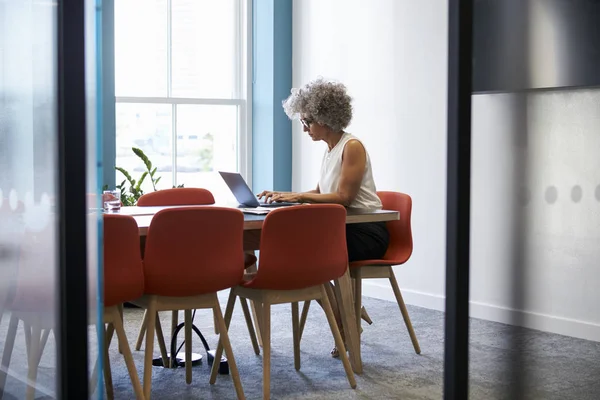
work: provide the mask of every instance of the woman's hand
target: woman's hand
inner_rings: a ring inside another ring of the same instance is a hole
[[[259,200],[264,198],[264,202],[266,203],[270,203],[274,200],[272,199],[275,195],[279,195],[283,193],[284,192],[270,191],[264,191],[257,195],[257,196]]]
[[[301,193],[289,192],[265,191],[264,191],[257,195],[258,199],[264,199],[265,203],[280,202],[300,202]]]
[[[299,193],[289,192],[287,193],[278,193],[272,196],[271,199],[274,202],[281,202],[300,203],[303,201],[302,198],[302,193]]]

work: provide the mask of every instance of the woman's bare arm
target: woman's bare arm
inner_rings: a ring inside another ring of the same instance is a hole
[[[366,152],[362,144],[356,140],[350,140],[344,148],[340,181],[336,192],[326,194],[310,192],[285,194],[277,195],[272,197],[272,201],[284,201],[314,203],[332,203],[347,206],[351,204],[358,193],[362,180],[366,166]]]

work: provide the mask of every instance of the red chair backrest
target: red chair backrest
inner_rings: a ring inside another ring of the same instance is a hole
[[[376,192],[382,201],[383,209],[388,210],[394,210],[399,212],[400,216],[399,220],[387,222],[387,226],[390,236],[390,240],[388,248],[384,256],[383,260],[392,260],[397,264],[401,264],[407,261],[411,256],[413,249],[413,243],[411,225],[412,200],[410,196],[404,193],[387,191]]]
[[[261,236],[259,269],[255,278],[246,284],[247,287],[264,289],[294,290],[322,284],[343,275],[348,265],[346,238],[346,211],[343,206],[332,204],[314,204],[281,208],[271,211],[264,220]]]
[[[144,294],[144,279],[142,261],[140,251],[140,239],[138,226],[134,218],[126,215],[104,214],[104,232],[103,236],[104,248],[104,304],[108,307],[136,299]]]
[[[213,206],[177,208],[162,210],[155,214],[148,229],[146,241],[144,264],[145,284],[145,293],[167,296],[187,296],[213,292],[232,287],[240,283],[243,277],[244,266],[243,237],[244,216],[240,210]]]
[[[166,206],[189,205],[210,205],[215,203],[214,197],[210,191],[202,188],[171,188],[148,193],[141,196],[138,200],[137,205],[140,206]]]
[[[12,280],[9,290],[9,298],[12,297],[10,308],[15,311],[38,312],[44,312],[50,315],[55,311],[56,287],[57,283],[56,266],[57,247],[56,222],[52,221],[40,231],[25,230],[20,241],[19,250],[19,257],[16,270],[9,274],[8,278]]]

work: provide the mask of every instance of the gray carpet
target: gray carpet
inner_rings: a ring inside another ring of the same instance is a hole
[[[364,324],[362,351],[365,372],[357,378],[358,387],[354,390],[350,388],[340,361],[329,356],[333,342],[322,310],[314,304],[309,315],[301,346],[302,369],[298,372],[294,370],[290,305],[273,306],[272,311],[272,330],[271,392],[273,399],[442,399],[443,371],[444,315],[440,312],[408,306],[422,350],[422,355],[415,354],[396,304],[374,299],[365,298],[363,302],[374,322],[371,326]],[[527,399],[583,400],[600,398],[600,343],[582,340],[473,319],[471,323],[470,378],[470,399],[512,399],[510,390],[522,383]],[[154,366],[152,388],[153,399],[236,399],[230,375],[219,375],[215,385],[208,385],[209,369],[205,361],[194,368],[192,385],[185,384],[185,370],[181,368],[172,370]],[[230,330],[230,334],[245,393],[248,399],[262,399],[262,358],[254,354],[240,308],[237,302]],[[23,332],[19,327],[19,334],[11,365],[12,372],[7,381],[5,399],[23,399],[25,385],[12,375],[26,375]],[[134,399],[126,368],[114,342],[110,349],[115,399]],[[51,335],[41,362],[38,382],[41,388],[51,394],[54,390],[54,339]],[[196,324],[206,337],[212,349],[216,344],[211,313],[206,309],[196,314]],[[142,316],[140,309],[126,309],[125,318],[127,332],[132,351]],[[5,314],[0,329],[0,350],[4,347],[8,318]],[[143,348],[133,354],[142,379]],[[161,316],[165,330],[170,326],[170,312]],[[199,340],[194,341],[194,351],[205,354]],[[520,363],[524,368],[517,370],[510,362]],[[38,398],[52,398],[42,392],[38,392]],[[160,354],[155,345],[155,357]]]

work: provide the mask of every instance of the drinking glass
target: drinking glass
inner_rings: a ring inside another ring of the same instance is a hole
[[[120,197],[120,191],[116,190],[104,190],[103,193],[104,211],[119,211],[121,206]]]

